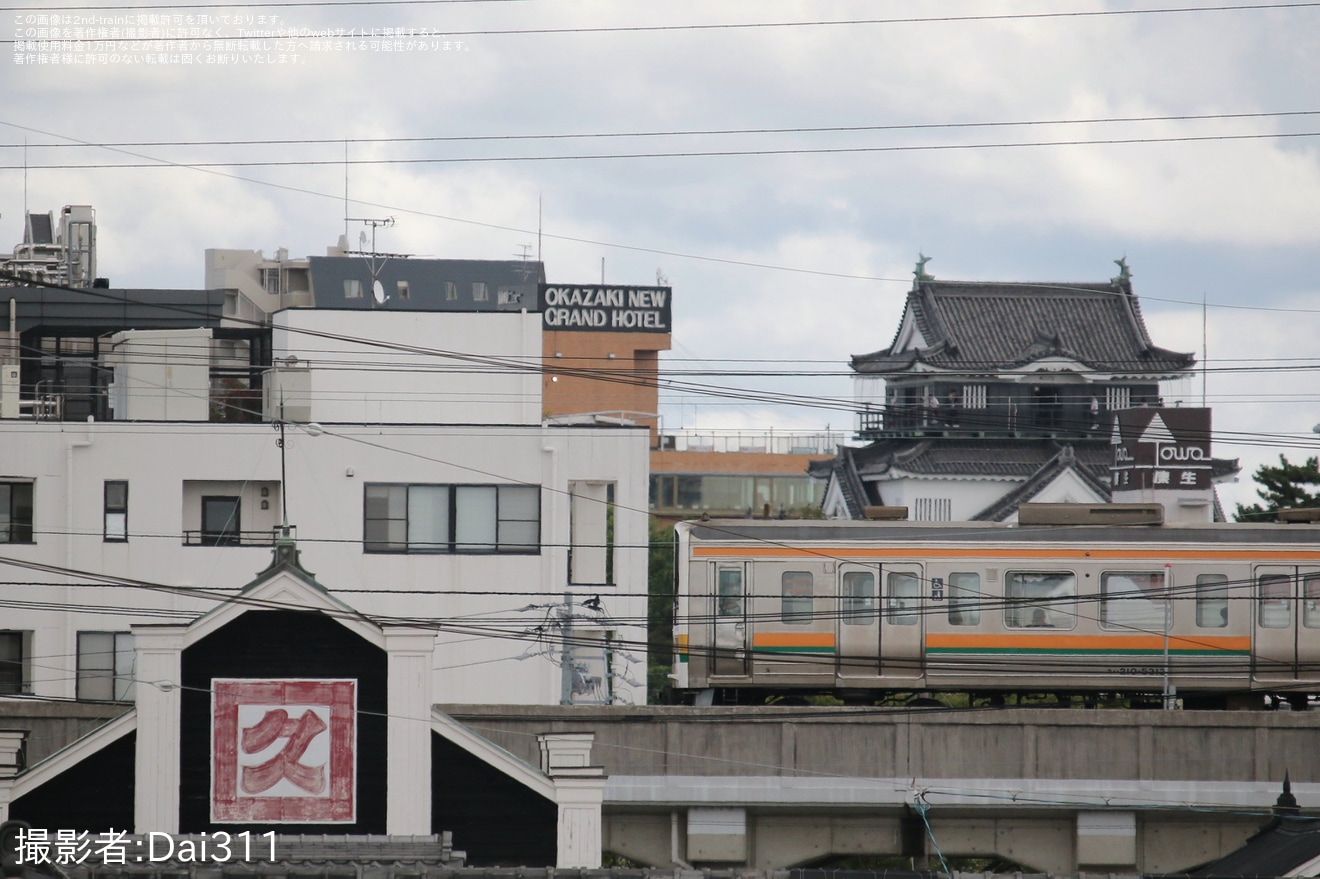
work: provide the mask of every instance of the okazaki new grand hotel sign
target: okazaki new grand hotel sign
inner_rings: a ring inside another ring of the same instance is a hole
[[[356,680],[280,680],[216,679],[212,685],[212,783],[211,816],[214,822],[351,823],[355,820],[356,716]]]
[[[538,289],[538,308],[543,316],[543,330],[670,333],[672,320],[671,287],[626,287],[599,285],[576,286],[541,285]]]

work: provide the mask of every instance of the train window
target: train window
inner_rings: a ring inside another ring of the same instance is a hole
[[[1101,576],[1100,622],[1103,627],[1108,628],[1163,631],[1168,621],[1168,608],[1165,593],[1163,571],[1153,572],[1104,572]]]
[[[873,621],[875,612],[875,586],[874,575],[868,571],[849,571],[842,575],[842,620],[845,625],[868,625]]]
[[[781,621],[786,624],[809,624],[813,618],[813,575],[809,572],[785,571],[781,577]]]
[[[948,608],[947,617],[949,624],[956,626],[979,626],[981,613],[980,604],[981,599],[980,574],[976,572],[954,573],[948,574]]]
[[[887,617],[891,625],[915,625],[918,621],[918,608],[920,592],[920,585],[917,576],[909,573],[893,572],[888,574],[887,583],[888,610]]]
[[[1259,592],[1259,600],[1258,625],[1264,628],[1285,628],[1291,624],[1291,577],[1287,575],[1271,574],[1260,576],[1258,580]]]
[[[1320,628],[1320,574],[1313,573],[1303,576],[1303,626],[1310,628]]]
[[[1012,628],[1052,628],[1069,629],[1075,625],[1076,578],[1072,572],[1008,572],[1005,577],[1005,626]]]
[[[1222,574],[1202,574],[1197,576],[1196,585],[1196,625],[1201,628],[1222,628],[1228,625],[1228,577]]]
[[[720,569],[718,574],[717,592],[718,596],[717,616],[722,617],[743,617],[743,602],[742,571],[738,569]]]

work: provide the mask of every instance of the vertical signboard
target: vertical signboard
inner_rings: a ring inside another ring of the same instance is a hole
[[[355,821],[356,781],[356,680],[287,680],[215,679],[212,685],[211,821],[216,822],[317,823],[351,823]]]
[[[1197,490],[1210,488],[1212,467],[1210,447],[1211,421],[1209,409],[1156,408],[1138,408],[1117,411],[1111,442],[1114,447],[1114,460],[1111,472],[1111,484],[1114,491],[1149,490]]]

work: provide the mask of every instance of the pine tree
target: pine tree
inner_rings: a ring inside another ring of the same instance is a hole
[[[1252,476],[1261,487],[1256,493],[1266,504],[1237,505],[1235,516],[1236,521],[1254,522],[1267,521],[1272,518],[1275,511],[1282,509],[1320,507],[1320,459],[1312,456],[1302,464],[1291,464],[1284,455],[1280,455],[1280,466],[1261,465]]]

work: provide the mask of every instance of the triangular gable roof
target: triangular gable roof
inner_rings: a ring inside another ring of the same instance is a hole
[[[185,647],[197,642],[250,610],[281,610],[322,611],[378,648],[385,649],[385,640],[381,627],[369,620],[353,607],[333,596],[309,573],[300,566],[297,549],[291,541],[276,543],[272,564],[234,596],[183,627]]]
[[[1072,446],[1065,446],[1052,459],[1041,466],[1039,470],[1020,485],[981,511],[971,517],[973,521],[1003,522],[1012,519],[1021,504],[1030,502],[1067,481],[1071,482],[1091,496],[1084,498],[1073,498],[1071,502],[1085,502],[1104,503],[1110,500],[1109,488],[1095,477],[1091,470],[1079,464]]]
[[[862,373],[893,372],[919,362],[965,374],[983,374],[1018,368],[1047,357],[1071,359],[1086,368],[1114,374],[1151,377],[1172,377],[1184,374],[1196,361],[1193,355],[1153,346],[1128,281],[1100,283],[1001,283],[924,280],[919,282],[909,294],[900,331],[889,349],[852,357],[853,369]]]

